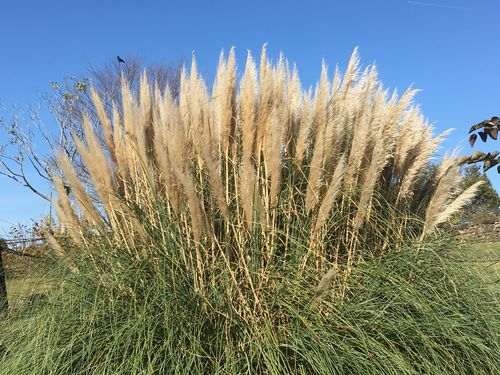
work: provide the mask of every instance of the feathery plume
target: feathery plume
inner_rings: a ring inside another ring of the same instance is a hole
[[[336,168],[332,178],[328,189],[319,208],[316,223],[313,232],[318,232],[322,228],[326,221],[334,205],[336,199],[339,195],[343,180],[345,169],[345,155],[343,155],[340,160]]]

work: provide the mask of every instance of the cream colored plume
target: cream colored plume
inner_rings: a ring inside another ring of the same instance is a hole
[[[329,240],[338,242],[338,246],[325,243],[303,244],[304,248],[314,249],[308,255],[337,261],[340,245],[349,247],[347,259],[355,259],[352,254],[370,227],[374,209],[382,210],[376,201],[401,211],[406,218],[414,214],[411,210],[419,186],[443,136],[433,137],[431,127],[412,100],[417,91],[411,88],[399,96],[395,91],[390,95],[380,82],[374,65],[361,70],[357,48],[353,52],[344,75],[337,70],[330,81],[326,64],[322,63],[320,79],[314,90],[303,90],[296,66],[291,67],[281,54],[273,64],[264,47],[257,65],[249,52],[242,74],[238,73],[234,48],[227,56],[221,55],[214,83],[211,89],[200,75],[194,55],[190,69],[181,70],[179,98],[173,98],[168,88],[159,87],[144,75],[138,88],[129,86],[122,76],[121,103],[107,110],[96,89],[89,92],[99,119],[96,125],[85,115],[82,122],[83,136],[74,136],[78,159],[83,161],[90,176],[90,182],[81,179],[68,155],[57,155],[58,172],[53,174],[53,183],[58,195],[55,205],[60,222],[75,243],[85,243],[85,233],[110,234],[114,241],[129,249],[140,243],[155,241],[150,235],[152,229],[164,235],[163,227],[175,225],[189,244],[195,244],[196,254],[183,254],[185,265],[203,273],[224,257],[228,263],[247,264],[247,243],[256,232],[263,236],[266,255],[261,262],[263,266],[269,265],[277,247],[283,246],[285,254],[293,240],[288,237],[297,232],[297,221],[304,220],[314,241],[327,241],[328,233],[337,230]],[[434,179],[427,185],[432,186],[423,232],[427,233],[454,213],[474,195],[479,185],[475,185],[461,194],[458,188],[459,174],[454,158],[442,160]],[[238,241],[238,254],[221,255],[220,249],[233,240]],[[333,217],[342,219],[345,227],[329,227]],[[243,284],[251,284],[253,279],[248,272],[238,273],[249,277]],[[404,228],[406,223],[396,221],[392,224]],[[199,279],[196,286],[201,287],[205,280]],[[72,193],[66,195],[66,184]],[[103,142],[96,134],[103,134]]]

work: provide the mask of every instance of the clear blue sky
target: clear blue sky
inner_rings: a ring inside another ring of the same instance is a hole
[[[500,0],[431,0],[411,1],[403,0],[255,1],[221,0],[199,1],[186,0],[168,1],[59,1],[20,0],[3,2],[0,14],[0,101],[7,109],[16,104],[22,108],[42,102],[39,95],[49,90],[50,81],[59,81],[70,75],[84,75],[88,64],[97,65],[117,55],[136,54],[151,62],[189,58],[194,49],[202,73],[211,81],[220,51],[235,46],[241,68],[248,48],[258,55],[263,44],[267,42],[271,56],[277,56],[281,50],[291,62],[297,63],[302,80],[307,85],[314,83],[319,76],[322,58],[333,69],[337,63],[343,68],[355,45],[359,47],[363,64],[376,63],[385,86],[402,91],[411,84],[423,90],[417,97],[425,115],[435,124],[438,132],[450,128],[457,129],[445,144],[449,149],[461,144],[467,153],[466,134],[470,125],[500,112]],[[48,205],[0,175],[0,234],[11,223],[26,222],[48,212]],[[478,144],[483,149],[500,148],[500,143]],[[490,177],[500,189],[500,179],[492,169]],[[49,125],[55,121],[47,115],[44,119]],[[8,119],[8,113],[2,111],[0,117]]]

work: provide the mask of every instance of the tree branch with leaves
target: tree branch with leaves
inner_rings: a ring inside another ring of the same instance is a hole
[[[500,129],[500,117],[494,116],[489,120],[485,120],[472,126],[469,131],[470,136],[469,139],[469,144],[473,147],[479,136],[483,142],[487,142],[488,138],[495,140],[497,140]],[[483,172],[485,172],[496,165],[498,173],[500,173],[500,152],[498,151],[493,151],[485,153],[480,151],[476,151],[472,155],[461,157],[458,161],[459,165],[468,164],[474,164],[482,162],[483,164]]]

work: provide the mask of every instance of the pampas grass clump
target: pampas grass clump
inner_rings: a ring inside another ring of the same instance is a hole
[[[56,157],[61,174],[54,173],[53,180],[59,198],[55,203],[60,222],[75,244],[86,244],[88,232],[101,235],[132,252],[137,245],[165,242],[164,225],[172,226],[190,246],[181,249],[183,262],[197,275],[195,285],[200,287],[208,281],[206,272],[221,256],[229,267],[237,266],[248,270],[248,256],[262,271],[279,259],[286,260],[300,236],[300,267],[329,265],[350,267],[364,257],[365,253],[395,247],[405,238],[428,233],[464,205],[476,193],[477,184],[460,195],[458,168],[452,156],[442,161],[435,176],[424,173],[444,135],[432,137],[432,129],[412,101],[417,90],[409,89],[400,96],[388,93],[377,80],[375,66],[360,70],[357,50],[353,53],[343,77],[337,70],[331,82],[325,65],[314,92],[302,90],[296,67],[292,69],[283,57],[273,66],[263,48],[258,71],[250,53],[239,85],[233,49],[226,60],[222,54],[211,95],[193,60],[190,73],[182,72],[179,100],[173,99],[168,88],[152,87],[144,75],[137,98],[123,80],[120,111],[116,105],[108,114],[96,91],[90,92],[101,124],[92,124],[88,118],[83,120],[84,139],[75,138],[79,154],[86,165],[93,183],[91,191],[80,181],[66,155]],[[257,255],[251,245],[257,237],[262,246]],[[96,126],[102,127],[103,142],[96,135]],[[59,252],[65,251],[53,241]],[[64,185],[73,193],[68,196]],[[369,242],[370,251],[362,245]]]
[[[460,193],[458,168],[452,156],[442,161],[433,175],[425,172],[444,135],[433,137],[432,130],[412,100],[417,90],[409,89],[399,97],[382,88],[373,65],[361,71],[356,50],[344,72],[329,79],[325,65],[315,91],[302,89],[296,68],[291,68],[282,56],[274,66],[263,49],[258,67],[249,53],[243,75],[238,79],[234,52],[221,58],[211,94],[193,59],[190,72],[183,70],[179,98],[173,98],[168,87],[151,86],[144,75],[137,98],[123,80],[120,104],[108,111],[95,91],[90,92],[100,121],[97,125],[84,118],[84,138],[74,137],[79,156],[86,165],[93,185],[85,187],[65,154],[57,155],[58,170],[52,174],[58,197],[55,205],[64,236],[49,238],[56,255],[62,258],[64,285],[47,309],[25,321],[32,335],[10,340],[12,347],[28,346],[41,365],[12,356],[3,363],[20,373],[80,373],[84,374],[127,373],[284,373],[339,373],[371,373],[375,358],[390,358],[379,368],[411,373],[462,368],[464,361],[441,366],[441,359],[449,360],[450,350],[434,350],[446,340],[443,326],[438,339],[427,338],[428,330],[420,331],[418,350],[411,347],[399,326],[395,332],[377,318],[385,316],[387,290],[375,299],[370,292],[365,295],[356,273],[386,256],[422,249],[425,237],[473,196],[478,184]],[[398,305],[411,316],[410,325],[421,301],[416,290]],[[428,297],[443,286],[442,302],[452,297],[452,285],[439,277],[424,296]],[[349,301],[364,296],[375,303],[356,313]],[[395,342],[374,333],[371,323],[387,328]],[[402,270],[403,284],[422,265],[416,259],[410,274]],[[411,364],[416,352],[428,362]],[[487,352],[482,341],[474,336],[480,348],[472,353]],[[372,308],[383,314],[366,320]],[[467,344],[460,349],[457,360],[468,350]],[[446,311],[440,301],[435,309]],[[376,266],[371,277],[378,278]],[[361,348],[369,343],[374,350]]]
[[[278,264],[288,263],[300,270],[313,267],[319,279],[330,270],[346,280],[352,266],[371,255],[398,248],[407,240],[425,236],[474,196],[478,183],[461,194],[458,168],[453,157],[444,158],[434,175],[426,174],[426,169],[444,135],[432,137],[432,129],[412,101],[417,90],[409,89],[400,96],[389,94],[378,81],[374,65],[360,71],[357,50],[353,53],[343,77],[337,70],[331,82],[325,64],[314,92],[302,90],[296,67],[292,69],[283,57],[273,66],[263,48],[258,71],[250,53],[239,85],[233,49],[226,60],[222,54],[211,95],[193,60],[189,74],[183,70],[178,101],[171,96],[169,88],[152,87],[144,75],[137,98],[123,80],[120,111],[116,105],[108,114],[96,91],[90,91],[101,124],[92,124],[86,116],[83,121],[84,139],[75,137],[78,153],[87,166],[92,182],[91,190],[80,181],[67,156],[61,153],[57,158],[60,174],[54,172],[53,179],[58,198],[55,204],[61,225],[75,245],[88,250],[93,240],[105,241],[138,259],[154,259],[155,254],[143,251],[145,247],[167,247],[177,242],[178,260],[191,278],[190,284],[202,295],[206,295],[214,284],[214,270],[222,268],[231,280],[237,310],[245,316],[260,309],[260,289],[270,286],[269,271]],[[65,257],[65,249],[52,237],[51,242],[58,255]],[[101,126],[101,139],[96,134],[96,126]],[[70,187],[72,194],[67,196],[65,185]]]

